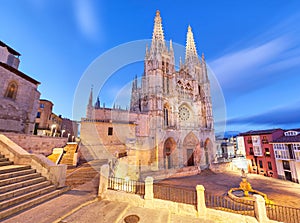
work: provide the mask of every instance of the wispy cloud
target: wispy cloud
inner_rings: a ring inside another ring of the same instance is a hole
[[[249,93],[249,91],[254,91],[263,86],[263,84],[269,81],[270,77],[279,76],[281,75],[281,78],[287,78],[279,72],[286,71],[300,66],[300,28],[295,26],[296,23],[298,27],[300,15],[295,15],[281,22],[269,30],[262,34],[254,40],[249,40],[250,44],[246,46],[240,46],[233,51],[213,60],[209,64],[218,78],[223,89],[227,95],[231,96],[237,94]],[[280,77],[276,79],[276,80],[280,82]],[[275,84],[275,79],[273,81]]]
[[[271,126],[281,126],[296,125],[300,125],[300,100],[296,103],[290,104],[286,106],[277,107],[262,113],[244,117],[238,117],[227,120],[227,124],[229,125],[240,124],[248,124],[264,126],[268,125]]]
[[[99,27],[100,29],[99,23],[94,4],[96,4],[91,0],[75,0],[74,3],[74,8],[75,18],[79,29],[84,36],[90,40],[97,40],[98,37],[99,39]]]

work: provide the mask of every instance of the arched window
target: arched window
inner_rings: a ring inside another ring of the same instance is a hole
[[[168,115],[169,117],[169,112],[167,107],[164,107],[164,111],[163,109],[164,113],[164,124],[165,126],[169,126],[169,119]]]
[[[18,86],[16,82],[10,82],[7,88],[5,95],[5,97],[13,99],[15,99],[17,94]]]

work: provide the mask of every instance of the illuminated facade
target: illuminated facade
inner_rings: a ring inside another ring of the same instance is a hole
[[[214,161],[216,157],[212,108],[210,92],[210,84],[207,73],[206,63],[203,54],[200,60],[198,56],[191,27],[188,27],[187,35],[185,59],[184,63],[180,63],[179,71],[175,70],[175,61],[172,40],[167,47],[164,36],[162,21],[158,10],[154,20],[154,27],[151,46],[147,48],[144,63],[144,72],[139,85],[137,78],[133,80],[129,111],[118,108],[101,108],[99,98],[94,106],[91,92],[86,117],[81,122],[81,137],[82,143],[87,145],[98,144],[104,145],[112,153],[117,149],[122,153],[127,151],[132,158],[129,162],[135,164],[140,164],[157,169],[174,169],[190,166],[208,168],[210,163]],[[99,133],[92,137],[92,129]]]
[[[268,130],[264,130],[250,131],[239,134],[244,137],[246,157],[248,162],[248,171],[251,173],[261,174],[262,175],[271,177],[278,178],[277,168],[275,158],[275,154],[273,148],[272,142],[283,135],[283,130],[279,129],[272,129]]]
[[[18,68],[20,60],[19,59],[20,53],[19,53],[1,41],[0,42],[0,131],[22,133],[29,134],[33,134],[36,114],[38,108],[40,93],[37,88],[40,83],[22,72]]]
[[[276,139],[272,142],[273,144],[276,162],[278,174],[278,178],[288,180],[299,183],[300,181],[300,129],[294,129],[296,130],[291,130],[285,131],[283,136]]]

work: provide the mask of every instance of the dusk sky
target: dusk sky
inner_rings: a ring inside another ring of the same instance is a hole
[[[208,64],[219,83],[225,99],[227,131],[244,131],[279,127],[284,128],[300,128],[300,2],[296,0],[292,1],[267,0],[237,1],[213,1],[139,0],[124,1],[92,0],[2,0],[0,8],[0,39],[22,54],[19,70],[41,82],[39,89],[42,99],[48,99],[54,103],[54,112],[68,118],[79,120],[84,115],[91,86],[98,84],[91,80],[85,92],[80,92],[85,101],[81,102],[82,112],[73,116],[73,105],[74,95],[79,92],[77,86],[92,62],[109,50],[132,41],[145,40],[152,38],[153,22],[156,10],[160,10],[161,14],[165,38],[179,44],[185,45],[188,24],[192,26],[198,54],[204,53]],[[123,68],[114,74],[101,90],[100,97],[101,103],[111,106],[120,90],[136,75],[141,76],[143,72],[143,63],[141,62]],[[103,76],[104,69],[99,69],[98,74]],[[99,93],[95,87],[94,96]],[[175,58],[177,64],[180,59]]]

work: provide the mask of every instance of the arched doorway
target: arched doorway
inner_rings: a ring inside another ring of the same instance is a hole
[[[196,136],[193,132],[190,132],[184,139],[183,143],[184,153],[184,160],[186,160],[185,165],[188,166],[194,166],[198,164],[200,160],[199,145],[199,141]]]
[[[164,168],[166,169],[170,169],[174,167],[176,165],[175,160],[175,153],[174,155],[176,148],[176,143],[174,139],[173,138],[169,138],[165,141],[164,146]]]

